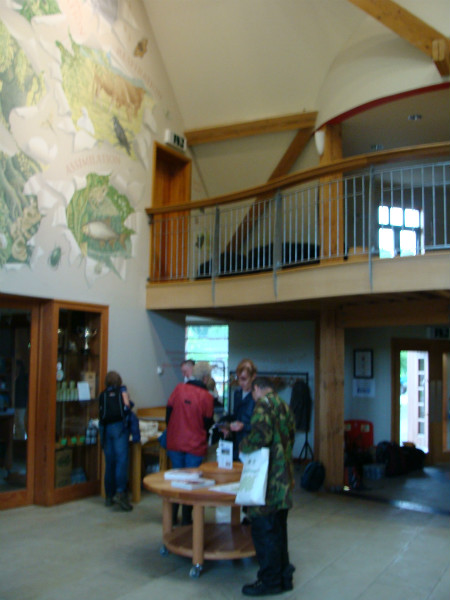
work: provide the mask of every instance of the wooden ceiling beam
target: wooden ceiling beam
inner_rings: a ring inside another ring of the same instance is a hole
[[[381,23],[405,40],[426,54],[434,61],[441,76],[446,76],[450,74],[450,39],[438,31],[392,0],[348,0],[354,5],[358,7],[368,14],[375,18]]]
[[[295,136],[288,148],[270,176],[268,181],[288,174],[313,134],[314,128],[313,126],[309,128],[300,129]],[[257,197],[244,218],[233,235],[227,247],[227,252],[232,248],[240,250],[243,233],[250,233],[259,216],[264,206],[261,202],[264,196]]]
[[[381,301],[377,303],[355,305],[349,304],[342,307],[340,313],[340,325],[343,327],[375,327],[380,326],[413,325],[429,325],[430,321],[437,324],[448,324],[450,321],[450,308],[449,301],[445,299],[402,300],[402,297],[395,302],[385,302]]]
[[[206,128],[189,130],[184,132],[188,145],[193,146],[208,143],[213,143],[245,137],[292,130],[297,129],[311,130],[315,125],[317,112],[313,111],[258,120]]]

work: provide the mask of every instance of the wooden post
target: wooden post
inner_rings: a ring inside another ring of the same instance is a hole
[[[337,323],[337,310],[322,310],[320,318],[319,345],[319,386],[318,401],[316,405],[316,424],[315,447],[317,457],[324,464],[326,472],[325,487],[338,486],[343,485],[344,449],[344,357],[345,353],[344,336],[344,329]]]
[[[325,177],[320,179],[321,188],[320,199],[321,203],[320,205],[321,257],[328,259],[344,256],[344,202],[343,195],[342,174],[336,174],[331,177]],[[320,164],[325,165],[337,160],[342,159],[342,139],[341,124],[325,126],[325,141],[323,154],[320,158]]]

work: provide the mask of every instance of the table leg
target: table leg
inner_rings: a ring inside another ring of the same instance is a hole
[[[201,505],[194,505],[193,510],[193,561],[193,566],[201,570],[204,560],[204,507]]]
[[[141,480],[142,458],[142,449],[140,443],[133,443],[131,446],[131,482],[132,502],[139,503],[141,499]]]
[[[238,525],[240,524],[241,506],[232,506],[231,509],[231,525]]]
[[[163,501],[163,509],[162,520],[163,536],[171,531],[173,527],[172,512],[172,503],[168,500],[164,498]]]

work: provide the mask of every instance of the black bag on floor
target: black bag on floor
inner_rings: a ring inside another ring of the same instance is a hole
[[[381,463],[385,465],[385,475],[388,477],[405,474],[406,470],[404,457],[401,452],[400,446],[396,442],[384,441],[378,444],[376,450],[376,462]]]
[[[425,462],[426,455],[422,450],[415,447],[407,446],[402,446],[400,449],[402,456],[403,461],[407,472],[412,471],[419,470],[423,469]]]
[[[325,468],[323,464],[319,461],[313,461],[306,466],[306,467],[301,478],[301,487],[308,491],[318,491],[323,484],[325,477]]]

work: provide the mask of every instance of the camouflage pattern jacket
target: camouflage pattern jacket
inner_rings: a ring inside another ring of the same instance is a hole
[[[292,508],[292,492],[294,485],[294,479],[292,454],[295,437],[295,418],[288,405],[274,392],[269,392],[265,397],[261,398],[256,402],[250,425],[251,429],[247,437],[241,442],[240,449],[243,453],[248,453],[263,447],[269,447],[270,453],[268,479],[266,498],[266,505],[261,507],[248,507],[248,513],[249,517],[267,514],[276,510]]]

